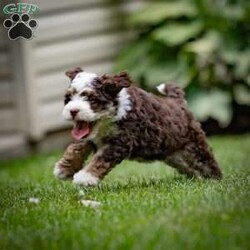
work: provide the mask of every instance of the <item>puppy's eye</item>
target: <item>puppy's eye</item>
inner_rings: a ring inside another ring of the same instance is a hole
[[[79,96],[83,97],[87,97],[87,93],[85,92],[83,92],[79,94],[81,95]]]
[[[89,93],[85,92],[83,92],[79,95],[83,97],[88,101],[90,102],[94,102],[95,101],[95,97],[94,94],[92,94],[88,92]]]
[[[90,95],[87,96],[87,100],[92,103],[95,102],[96,99],[95,96],[90,94]]]
[[[65,105],[69,102],[71,101],[71,96],[68,94],[65,95],[64,103]]]

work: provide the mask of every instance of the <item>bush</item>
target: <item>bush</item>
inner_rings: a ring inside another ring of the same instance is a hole
[[[141,87],[151,90],[158,84],[162,82],[174,81],[180,86],[185,88],[189,104],[198,119],[202,121],[212,118],[218,121],[221,127],[227,126],[231,120],[233,111],[233,103],[250,105],[250,36],[250,5],[248,1],[193,0],[195,1],[180,0],[178,1],[153,1],[146,4],[142,9],[128,17],[128,25],[134,28],[138,37],[122,53],[118,59],[115,70],[127,69]]]

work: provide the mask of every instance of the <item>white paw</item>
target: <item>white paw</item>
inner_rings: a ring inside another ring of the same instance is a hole
[[[89,172],[87,172],[84,170],[80,170],[80,171],[75,174],[74,173],[73,179],[73,183],[77,185],[90,186],[96,186],[98,184],[99,180],[100,179],[94,176]]]
[[[54,176],[55,176],[60,179],[64,180],[68,178],[67,172],[61,168],[59,163],[58,161],[55,165],[53,172]]]

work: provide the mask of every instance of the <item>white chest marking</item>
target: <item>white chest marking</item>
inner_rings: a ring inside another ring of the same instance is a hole
[[[126,88],[123,88],[118,95],[118,99],[119,105],[118,103],[118,108],[116,116],[114,118],[115,121],[121,120],[122,118],[126,117],[128,110],[129,112],[132,108],[132,104],[131,102],[129,93],[128,93]]]

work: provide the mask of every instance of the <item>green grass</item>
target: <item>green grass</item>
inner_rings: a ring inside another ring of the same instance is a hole
[[[190,249],[250,249],[250,165],[250,135],[234,137],[212,137],[210,141],[224,174],[223,180],[219,182],[209,180],[205,181],[189,180],[179,175],[161,163],[143,164],[126,161],[116,168],[99,187],[83,191],[85,195],[80,194],[79,190],[69,182],[63,182],[55,179],[52,174],[52,169],[55,162],[59,157],[59,153],[51,155],[30,157],[26,159],[1,162],[0,173],[0,249],[101,249]],[[98,209],[87,208],[79,203],[79,199],[88,199],[100,201],[103,205]],[[35,204],[28,201],[31,196],[41,199],[40,203]]]

